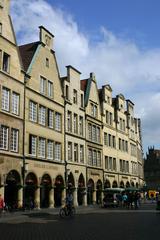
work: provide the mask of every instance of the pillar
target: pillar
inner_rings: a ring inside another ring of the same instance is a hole
[[[74,206],[78,206],[77,195],[77,189],[76,187],[73,193],[73,202]]]
[[[40,188],[39,186],[35,192],[35,200],[36,206],[39,210],[40,206]]]
[[[96,190],[94,190],[93,193],[93,204],[97,203],[96,202]]]
[[[54,188],[51,188],[49,195],[49,206],[50,208],[54,208]]]
[[[83,199],[83,205],[86,206],[87,206],[87,191],[86,189],[86,194],[84,194]]]
[[[23,205],[23,188],[21,187],[18,191],[18,208],[21,208]]]

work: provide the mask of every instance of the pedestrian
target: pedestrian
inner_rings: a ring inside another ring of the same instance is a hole
[[[4,201],[0,193],[0,217],[1,217],[3,209],[4,209]]]

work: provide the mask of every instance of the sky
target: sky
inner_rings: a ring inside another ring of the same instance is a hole
[[[135,116],[142,119],[142,131],[144,154],[147,150],[148,146],[153,146],[160,149],[160,32],[159,28],[160,16],[159,12],[160,4],[160,0],[76,0],[34,0],[30,1],[26,0],[11,0],[11,14],[19,46],[20,45],[38,40],[39,32],[38,26],[42,25],[55,35],[53,48],[56,53],[60,74],[62,76],[66,75],[66,70],[65,66],[72,65],[82,73],[81,78],[89,77],[90,72],[94,72],[99,88],[103,85],[110,84],[113,90],[113,97],[121,93],[128,99],[135,103]]]

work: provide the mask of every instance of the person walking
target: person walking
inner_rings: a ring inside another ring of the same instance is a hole
[[[0,218],[2,216],[2,212],[4,207],[4,201],[0,193]]]

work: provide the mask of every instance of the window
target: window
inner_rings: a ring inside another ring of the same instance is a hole
[[[107,133],[104,133],[104,145],[106,145],[107,147],[108,143],[108,137]]]
[[[88,136],[89,140],[92,140],[92,125],[90,124],[88,124]]]
[[[79,133],[82,137],[83,135],[83,117],[81,115],[79,118]]]
[[[46,108],[42,106],[39,106],[39,124],[44,125],[45,127],[46,121]]]
[[[10,56],[8,54],[4,52],[3,57],[3,69],[2,67],[3,71],[8,72],[9,72],[10,58]]]
[[[97,164],[97,153],[94,149],[93,154],[93,166],[96,166]]]
[[[97,166],[100,167],[101,167],[101,152],[98,151],[97,154]]]
[[[67,84],[65,87],[65,95],[67,100],[69,100],[69,88]]]
[[[74,144],[74,161],[77,162],[78,162],[78,144]]]
[[[72,161],[72,142],[68,142],[68,160],[71,161]]]
[[[112,145],[112,143],[111,134],[108,134],[108,146],[111,147]]]
[[[109,166],[108,161],[108,156],[105,156],[105,169],[108,169]]]
[[[46,67],[49,67],[49,60],[50,59],[46,58]]]
[[[116,158],[113,158],[113,170],[116,171]]]
[[[0,35],[2,35],[2,23],[0,23]]]
[[[56,142],[55,145],[55,160],[60,161],[61,161],[61,143]]]
[[[53,158],[53,141],[49,140],[48,139],[47,150],[47,158],[52,160]]]
[[[106,123],[110,125],[114,124],[113,123],[113,114],[110,112],[106,111]]]
[[[29,107],[29,119],[34,122],[37,122],[37,104],[35,102],[31,101],[30,100]]]
[[[36,156],[37,154],[37,137],[32,135],[29,135],[29,154],[33,155],[31,156]]]
[[[96,130],[98,131],[96,132],[97,136],[96,139],[99,144],[100,142],[100,128],[98,126]]]
[[[96,142],[96,136],[97,138],[96,133],[96,126],[92,126],[92,141]]]
[[[57,112],[55,114],[55,130],[57,131],[61,131],[61,114]]]
[[[112,157],[109,157],[109,169],[112,170],[113,170],[112,159]]]
[[[121,139],[119,137],[119,150],[121,150]]]
[[[69,110],[68,113],[67,120],[68,132],[72,132],[72,114]]]
[[[113,115],[110,111],[110,120],[109,124],[112,125],[113,121]]]
[[[120,158],[120,171],[122,172],[123,171],[122,164],[122,160]]]
[[[50,81],[48,81],[48,97],[52,98],[53,96],[53,83]]]
[[[81,96],[81,107],[84,107],[84,97],[82,93]]]
[[[97,108],[97,106],[96,105],[91,103],[91,114],[93,117],[97,117],[98,114],[96,113],[98,113]]]
[[[8,136],[9,128],[5,126],[2,126],[1,124],[0,133],[0,149],[7,150],[8,150]]]
[[[44,158],[45,158],[46,152],[46,140],[45,139],[40,137],[39,140],[39,155],[38,153],[39,157]]]
[[[19,98],[20,98],[19,94],[18,94],[14,92],[12,94],[12,113],[18,115],[19,113]]]
[[[113,148],[116,148],[116,140],[115,136],[112,136],[112,140]]]
[[[48,126],[49,128],[53,128],[53,111],[49,109],[48,110]]]
[[[40,79],[40,93],[45,94],[46,94],[46,79],[45,78],[41,76]]]
[[[84,146],[82,145],[80,145],[80,162],[83,163],[84,163]]]
[[[10,105],[10,101],[9,103],[10,99],[10,90],[4,87],[2,89],[2,109],[6,111],[9,111]]]
[[[92,149],[88,149],[88,164],[91,165],[92,165]]]
[[[109,113],[110,112],[106,111],[106,123],[110,124],[109,123]]]
[[[76,104],[77,104],[77,90],[74,89],[73,92],[73,103]]]
[[[16,129],[11,129],[11,151],[18,152],[18,143],[19,131]]]
[[[77,114],[74,114],[74,133],[78,133],[78,118]]]

